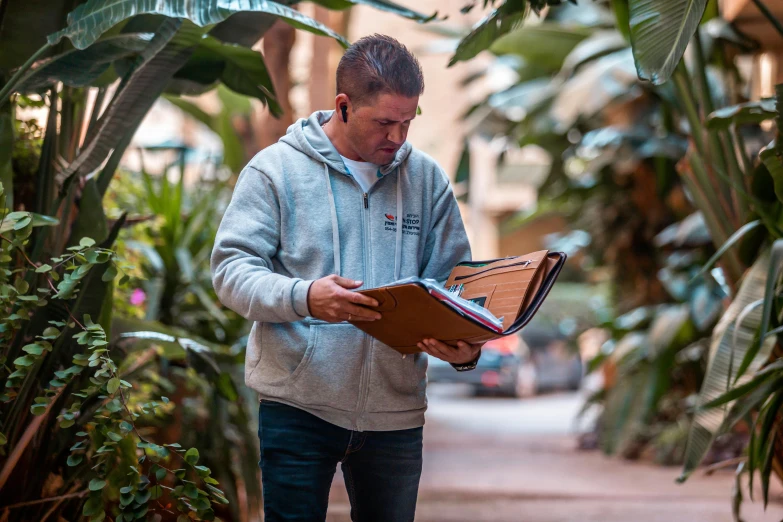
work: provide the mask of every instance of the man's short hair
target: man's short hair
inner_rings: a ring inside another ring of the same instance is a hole
[[[336,76],[337,94],[345,93],[356,107],[372,103],[378,94],[394,94],[406,97],[413,97],[421,95],[424,89],[423,74],[419,62],[405,46],[389,36],[375,34],[360,39],[348,48],[338,64]]]

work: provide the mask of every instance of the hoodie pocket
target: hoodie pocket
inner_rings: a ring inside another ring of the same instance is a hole
[[[377,340],[373,340],[372,361],[366,408],[367,412],[391,412],[417,410],[426,407],[426,381],[427,359],[423,353],[411,354],[404,357],[398,352]]]
[[[309,327],[308,344],[301,362],[292,373],[287,383],[291,399],[303,405],[322,406],[347,411],[355,411],[358,401],[362,364],[362,351],[365,334],[352,325],[345,323],[312,322]]]

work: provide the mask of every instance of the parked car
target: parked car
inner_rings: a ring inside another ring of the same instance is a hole
[[[482,349],[482,355],[474,371],[458,372],[448,363],[433,357],[429,357],[428,383],[459,383],[471,385],[476,393],[488,393],[519,397],[530,396],[536,394],[536,371],[530,356],[530,350],[520,335],[514,334],[487,342]]]

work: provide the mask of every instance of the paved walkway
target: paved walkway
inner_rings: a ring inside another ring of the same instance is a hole
[[[581,397],[573,394],[543,396],[525,400],[477,398],[456,394],[451,390],[433,390],[425,430],[425,457],[416,520],[423,522],[699,522],[732,522],[730,496],[733,483],[733,472],[720,472],[708,477],[696,472],[683,486],[673,482],[681,470],[605,457],[598,451],[577,451],[571,422],[581,403]],[[773,499],[765,514],[759,499],[755,504],[746,499],[742,512],[745,522],[779,522],[783,517],[783,488],[775,484]],[[349,522],[349,506],[339,471],[333,488],[328,522]]]

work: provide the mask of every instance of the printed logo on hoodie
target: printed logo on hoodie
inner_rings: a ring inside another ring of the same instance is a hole
[[[405,219],[402,220],[403,234],[410,235],[420,236],[420,215],[413,213],[407,213]],[[392,232],[396,232],[397,221],[395,216],[387,213],[388,214],[384,214],[385,219],[384,224],[384,230]]]

